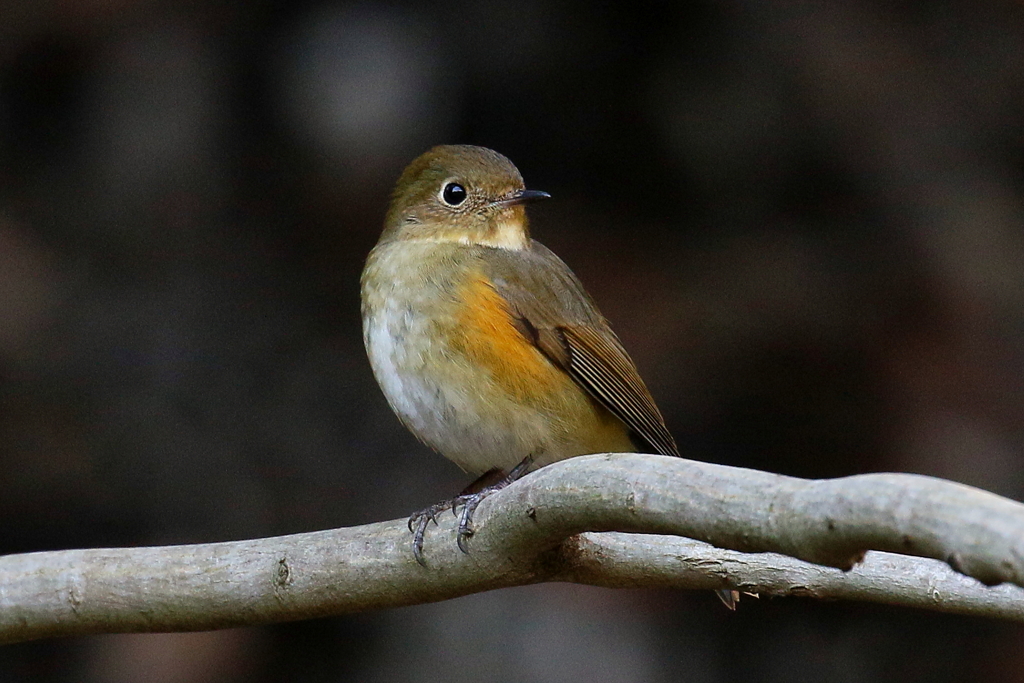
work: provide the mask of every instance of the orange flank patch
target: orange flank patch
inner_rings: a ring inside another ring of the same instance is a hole
[[[549,405],[565,398],[564,392],[583,395],[582,391],[568,375],[549,361],[531,341],[527,340],[514,324],[507,303],[481,275],[470,279],[461,289],[459,297],[463,305],[456,321],[460,330],[458,348],[474,364],[490,371],[493,381],[517,400]]]
[[[634,450],[625,425],[594,399],[567,374],[555,365],[515,327],[506,301],[498,294],[484,277],[479,274],[467,280],[457,293],[462,305],[454,320],[456,331],[452,338],[454,348],[474,367],[488,370],[489,378],[481,378],[476,390],[478,409],[505,423],[511,428],[528,430],[527,425],[537,426],[537,420],[542,414],[547,433],[529,447],[541,466],[563,458],[588,453]]]

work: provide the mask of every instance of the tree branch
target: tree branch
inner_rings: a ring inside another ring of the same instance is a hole
[[[612,586],[732,587],[756,593],[867,600],[1024,620],[1024,505],[968,486],[917,475],[878,474],[812,481],[661,456],[614,454],[575,458],[545,467],[486,500],[479,508],[469,556],[456,550],[454,517],[445,516],[426,538],[426,569],[413,560],[405,520],[280,537],[227,543],[143,548],[71,550],[0,557],[0,643],[53,636],[105,632],[200,630],[292,620],[437,601],[495,588],[558,580]],[[988,584],[1017,583],[990,589],[933,561],[876,552],[850,572],[868,549],[910,554],[947,561],[953,569]],[[714,548],[691,538],[746,552],[789,555],[751,555]]]
[[[720,549],[702,542],[679,537],[611,533],[582,535],[574,563],[558,580],[612,588],[651,587],[720,588],[725,581],[738,590],[760,596],[799,596],[833,600],[854,600],[921,608],[961,614],[1024,621],[1024,589],[1008,584],[990,587],[954,571],[947,565],[938,561],[875,551],[868,552],[864,560],[848,572],[805,562],[774,553],[749,554]]]

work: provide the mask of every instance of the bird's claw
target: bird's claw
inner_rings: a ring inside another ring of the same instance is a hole
[[[462,512],[459,518],[459,522],[457,536],[457,544],[459,548],[463,553],[468,554],[467,540],[475,533],[472,522],[473,515],[481,502],[487,497],[502,487],[492,486],[494,487],[488,487],[474,494],[463,496],[462,507]]]
[[[437,526],[437,515],[452,506],[454,501],[443,501],[414,513],[409,517],[407,526],[413,534],[412,549],[414,557],[419,564],[425,567],[426,563],[422,553],[425,531],[431,521]]]
[[[459,495],[453,499],[432,505],[411,515],[408,521],[409,530],[413,533],[412,550],[416,561],[422,566],[427,567],[422,553],[423,549],[425,530],[431,520],[437,525],[437,515],[450,508],[458,518],[457,545],[465,555],[469,552],[467,542],[475,533],[473,526],[473,515],[481,503],[492,494],[506,487],[526,474],[533,462],[532,457],[527,457],[498,482],[473,493]]]

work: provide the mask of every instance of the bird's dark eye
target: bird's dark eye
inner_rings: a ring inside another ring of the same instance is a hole
[[[445,202],[452,206],[456,206],[462,203],[467,198],[467,193],[464,187],[457,183],[452,182],[444,186],[442,193],[442,197]]]

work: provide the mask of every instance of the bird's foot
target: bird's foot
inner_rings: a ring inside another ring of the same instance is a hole
[[[412,549],[414,557],[420,565],[426,567],[426,563],[422,553],[425,532],[428,525],[431,521],[437,524],[437,515],[453,507],[457,498],[434,504],[412,514],[408,521],[408,528],[413,534]]]
[[[458,514],[458,508],[463,507],[459,520],[457,539],[457,545],[462,552],[468,554],[467,540],[474,534],[472,519],[476,509],[490,495],[505,488],[524,476],[528,472],[533,460],[532,456],[527,456],[506,475],[496,482],[473,493],[461,495],[452,500],[452,507],[453,513]]]
[[[474,534],[473,523],[473,516],[478,506],[490,495],[508,486],[522,477],[528,472],[533,460],[532,456],[528,456],[506,475],[495,482],[471,493],[464,493],[452,499],[432,505],[411,515],[408,524],[410,530],[413,534],[412,550],[416,561],[423,566],[427,566],[422,554],[425,531],[430,521],[437,523],[437,515],[451,508],[453,513],[459,516],[457,544],[461,551],[468,554],[467,540]],[[480,479],[490,479],[491,473],[485,475]],[[473,484],[468,489],[473,490]]]

